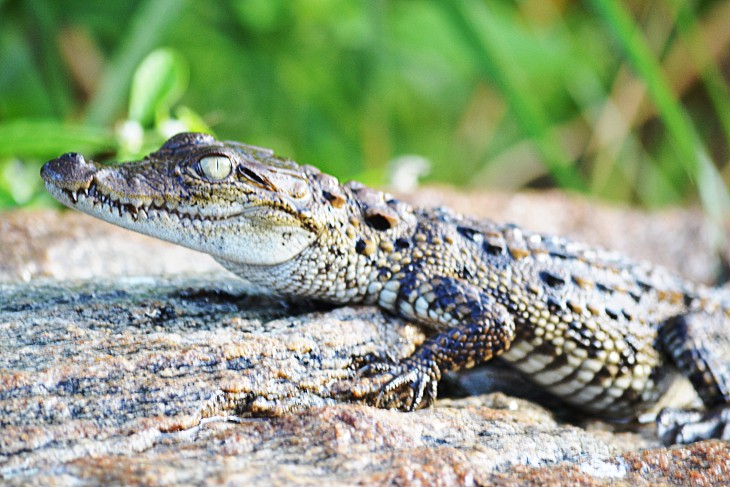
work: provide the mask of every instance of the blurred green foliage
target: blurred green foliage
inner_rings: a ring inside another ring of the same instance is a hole
[[[388,183],[389,163],[402,155],[418,155],[432,162],[430,180],[505,190],[557,186],[615,200],[649,206],[700,201],[710,214],[720,219],[730,207],[726,189],[730,176],[730,100],[727,69],[730,62],[730,1],[641,0],[453,0],[231,0],[205,3],[180,0],[93,1],[85,0],[0,0],[0,208],[50,203],[37,174],[41,163],[64,152],[77,151],[99,159],[129,160],[148,152],[177,130],[207,130],[220,137],[270,147],[282,154],[340,176],[380,185]]]

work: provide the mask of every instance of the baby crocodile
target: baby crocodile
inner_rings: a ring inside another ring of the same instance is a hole
[[[666,442],[687,442],[710,437],[730,438],[730,342],[725,331],[730,319],[730,299],[720,290],[693,284],[661,268],[629,260],[617,254],[561,238],[531,233],[516,226],[463,216],[443,208],[416,208],[385,193],[352,181],[345,184],[311,166],[301,166],[268,150],[235,142],[221,142],[206,134],[184,133],[170,138],[161,148],[140,161],[104,167],[72,152],[49,162],[40,171],[50,194],[64,204],[114,224],[208,253],[229,270],[266,289],[288,297],[313,298],[339,304],[367,303],[431,328],[434,333],[410,356],[398,362],[381,357],[359,357],[359,375],[365,383],[376,384],[365,400],[379,407],[412,410],[432,404],[443,373],[469,367],[500,357],[545,390],[582,409],[606,418],[632,418],[660,399],[678,371],[688,378],[707,408],[705,412],[673,410],[659,414],[660,434]]]

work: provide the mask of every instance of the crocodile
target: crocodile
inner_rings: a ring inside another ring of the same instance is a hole
[[[520,227],[462,215],[445,208],[420,208],[354,181],[344,184],[314,167],[276,156],[273,151],[198,133],[184,133],[173,136],[158,150],[138,161],[106,166],[69,152],[45,164],[40,173],[49,192],[62,204],[120,226],[210,254],[227,269],[265,290],[290,298],[313,298],[338,305],[353,304],[374,305],[430,330],[430,336],[408,357],[398,361],[384,355],[352,358],[356,376],[373,387],[355,398],[378,407],[411,411],[434,403],[438,383],[446,372],[472,367],[498,357],[545,391],[582,410],[605,419],[635,418],[660,400],[678,375],[687,377],[705,406],[700,410],[664,409],[657,418],[659,435],[666,443],[684,443],[712,437],[730,439],[730,340],[726,332],[730,318],[730,296],[721,289],[692,283],[658,266],[631,260],[617,253],[559,237],[532,233]]]

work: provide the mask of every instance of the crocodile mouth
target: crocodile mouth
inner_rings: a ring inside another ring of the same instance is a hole
[[[49,192],[67,206],[103,219],[113,219],[122,224],[130,225],[153,220],[168,220],[200,224],[219,221],[237,217],[241,214],[243,208],[233,205],[206,205],[202,198],[195,198],[190,195],[187,189],[178,183],[160,181],[124,169],[125,165],[115,166],[105,166],[86,159],[82,155],[75,153],[68,153],[46,163],[41,170],[41,176]]]
[[[80,210],[117,217],[121,219],[128,217],[134,222],[159,219],[165,217],[185,222],[213,222],[225,220],[240,216],[244,213],[240,211],[226,213],[221,213],[206,215],[201,214],[198,207],[196,212],[189,212],[180,207],[169,202],[162,198],[157,198],[132,202],[127,199],[120,199],[109,193],[103,192],[95,182],[91,181],[87,187],[74,190],[56,187],[74,207]]]

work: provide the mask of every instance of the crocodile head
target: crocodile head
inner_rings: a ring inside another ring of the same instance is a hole
[[[314,200],[322,194],[313,194],[309,179],[313,177],[311,169],[275,156],[272,151],[233,142],[221,142],[206,134],[184,133],[172,137],[158,150],[140,161],[108,166],[87,160],[80,154],[68,153],[45,164],[40,173],[49,192],[65,205],[120,226],[208,253],[219,259],[239,264],[275,265],[292,259],[315,241],[322,230],[317,222],[328,221],[312,213],[321,207]]]

